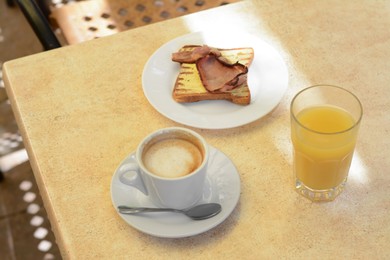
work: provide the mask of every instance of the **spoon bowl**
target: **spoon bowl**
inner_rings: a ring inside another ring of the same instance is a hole
[[[208,203],[204,204],[200,204],[190,208],[182,210],[169,208],[154,208],[138,207],[118,206],[119,213],[124,214],[132,214],[152,212],[172,212],[181,213],[185,215],[194,220],[201,220],[210,218],[220,213],[222,209],[221,205],[217,203]]]

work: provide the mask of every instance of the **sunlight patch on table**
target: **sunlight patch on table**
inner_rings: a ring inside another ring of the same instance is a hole
[[[244,17],[241,13],[236,12],[232,9],[225,8],[227,9],[223,12],[218,12],[213,13],[213,20],[211,23],[209,18],[207,20],[207,12],[208,11],[204,12],[205,16],[204,20],[197,16],[184,16],[183,19],[189,29],[194,32],[200,31],[204,31],[204,28],[208,28],[207,31],[214,31],[220,33],[234,36],[234,32],[245,32],[245,28],[249,28],[254,22],[259,23],[262,21],[259,17],[253,17],[253,15],[247,13]],[[228,17],[230,19],[225,19]]]
[[[367,168],[364,164],[363,160],[360,158],[359,154],[355,151],[352,161],[348,177],[348,181],[349,181],[361,184],[367,184],[369,180],[368,176],[368,172]]]

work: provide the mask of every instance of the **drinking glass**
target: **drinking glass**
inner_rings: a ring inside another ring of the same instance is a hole
[[[302,195],[313,201],[332,201],[342,192],[346,183],[350,166],[352,159],[358,134],[358,130],[362,117],[362,106],[358,98],[349,91],[338,86],[326,85],[316,85],[304,89],[295,95],[291,103],[291,137],[293,146],[294,160],[293,164],[295,180],[295,189]]]

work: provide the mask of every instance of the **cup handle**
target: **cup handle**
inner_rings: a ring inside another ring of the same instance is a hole
[[[142,179],[140,175],[139,168],[139,166],[135,163],[130,163],[128,164],[122,165],[119,170],[119,180],[124,184],[135,187],[136,188],[140,191],[146,195],[148,195],[148,192]]]

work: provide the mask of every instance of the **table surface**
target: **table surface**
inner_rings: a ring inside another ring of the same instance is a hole
[[[120,33],[115,35],[14,60],[4,64],[4,80],[44,203],[63,257],[73,259],[170,258],[177,257],[197,259],[262,258],[390,258],[390,161],[389,157],[390,109],[390,1],[253,1],[249,0]],[[146,61],[160,46],[172,39],[190,32],[219,29],[223,27],[248,32],[271,44],[281,55],[288,68],[288,89],[278,106],[264,117],[249,124],[231,129],[213,130],[191,128],[204,136],[209,143],[229,156],[237,168],[241,179],[241,191],[239,203],[229,217],[218,226],[200,235],[179,239],[158,238],[140,232],[125,223],[116,212],[111,202],[110,187],[112,175],[119,164],[137,145],[145,135],[159,128],[182,125],[163,116],[151,106],[143,94],[141,76]],[[294,94],[305,87],[319,83],[330,83],[349,89],[360,98],[364,108],[364,116],[346,190],[334,201],[329,203],[312,203],[293,190],[292,153],[290,134],[289,104]]]

